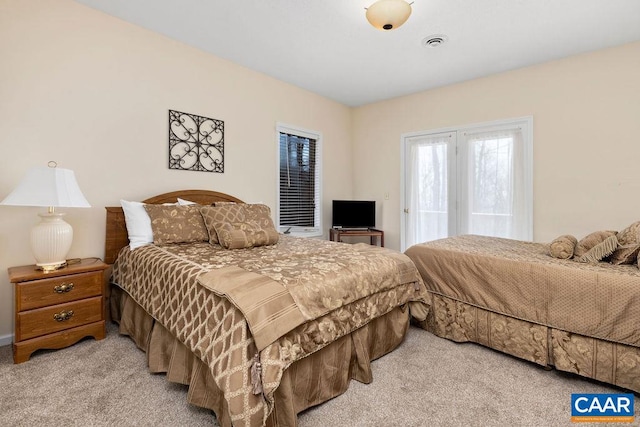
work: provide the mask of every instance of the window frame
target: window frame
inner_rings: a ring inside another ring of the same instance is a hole
[[[276,160],[277,164],[276,175],[276,227],[279,232],[301,237],[316,237],[323,236],[322,219],[322,146],[322,132],[315,131],[288,124],[277,122],[275,135],[276,143]],[[293,135],[304,138],[315,140],[316,147],[315,154],[315,177],[314,188],[315,192],[314,197],[314,227],[309,227],[282,225],[280,223],[280,164],[281,160],[280,155],[280,135],[283,133]]]

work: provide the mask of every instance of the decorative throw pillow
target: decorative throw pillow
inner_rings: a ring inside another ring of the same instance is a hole
[[[573,257],[575,248],[577,244],[577,240],[574,236],[570,235],[562,235],[551,242],[550,247],[550,256],[561,259],[569,259]]]
[[[227,204],[222,206],[210,207],[202,207],[201,211],[210,237],[210,243],[219,243],[227,249],[231,249],[251,247],[275,244],[279,239],[279,235],[276,230],[270,215],[270,210],[268,206],[261,204]]]
[[[262,228],[256,221],[247,221],[245,222],[238,222],[232,223],[226,222],[216,223],[214,224],[220,245],[227,249],[237,249],[255,247],[259,246],[272,245],[278,242],[280,236],[274,228]]]
[[[618,233],[617,236],[619,246],[613,253],[610,260],[611,263],[616,265],[623,264],[631,264],[635,263],[640,249],[640,220],[632,224]]]
[[[222,206],[218,207],[212,206],[202,206],[200,211],[205,223],[209,236],[209,244],[218,244],[219,242],[217,233],[214,224],[218,222],[241,222],[245,220],[244,209],[239,207],[231,209],[227,209],[227,206]],[[236,205],[227,205],[231,207]]]
[[[618,246],[618,242],[615,231],[597,231],[588,235],[578,242],[574,251],[574,259],[579,262],[585,262],[594,263],[599,261],[612,254]]]
[[[278,235],[275,226],[271,217],[271,213],[270,209],[267,205],[260,203],[256,204],[247,204],[246,218],[251,221],[255,221],[258,225],[260,227],[266,230],[272,230],[276,232],[276,235]]]
[[[195,205],[183,206],[144,205],[144,207],[150,217],[151,225],[153,232],[153,242],[156,244],[198,242],[207,241],[209,238],[206,226],[200,212],[200,207]]]

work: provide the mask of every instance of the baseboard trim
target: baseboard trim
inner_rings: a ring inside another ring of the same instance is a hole
[[[13,334],[9,334],[9,335],[0,336],[0,346],[3,346],[12,344],[13,338]]]

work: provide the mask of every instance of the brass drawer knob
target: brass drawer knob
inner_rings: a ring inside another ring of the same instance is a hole
[[[55,286],[54,288],[54,292],[59,293],[65,293],[69,292],[74,289],[74,284],[72,283],[63,283],[63,284]]]
[[[70,320],[74,313],[72,309],[68,311],[62,311],[59,313],[54,314],[53,317],[56,321],[60,322]]]

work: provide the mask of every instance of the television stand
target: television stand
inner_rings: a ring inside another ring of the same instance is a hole
[[[375,245],[376,240],[379,238],[380,247],[384,247],[384,232],[380,230],[374,228],[362,229],[353,229],[331,228],[329,231],[331,241],[342,242],[342,238],[345,236],[350,237],[359,236],[363,236],[370,237],[370,244]]]

